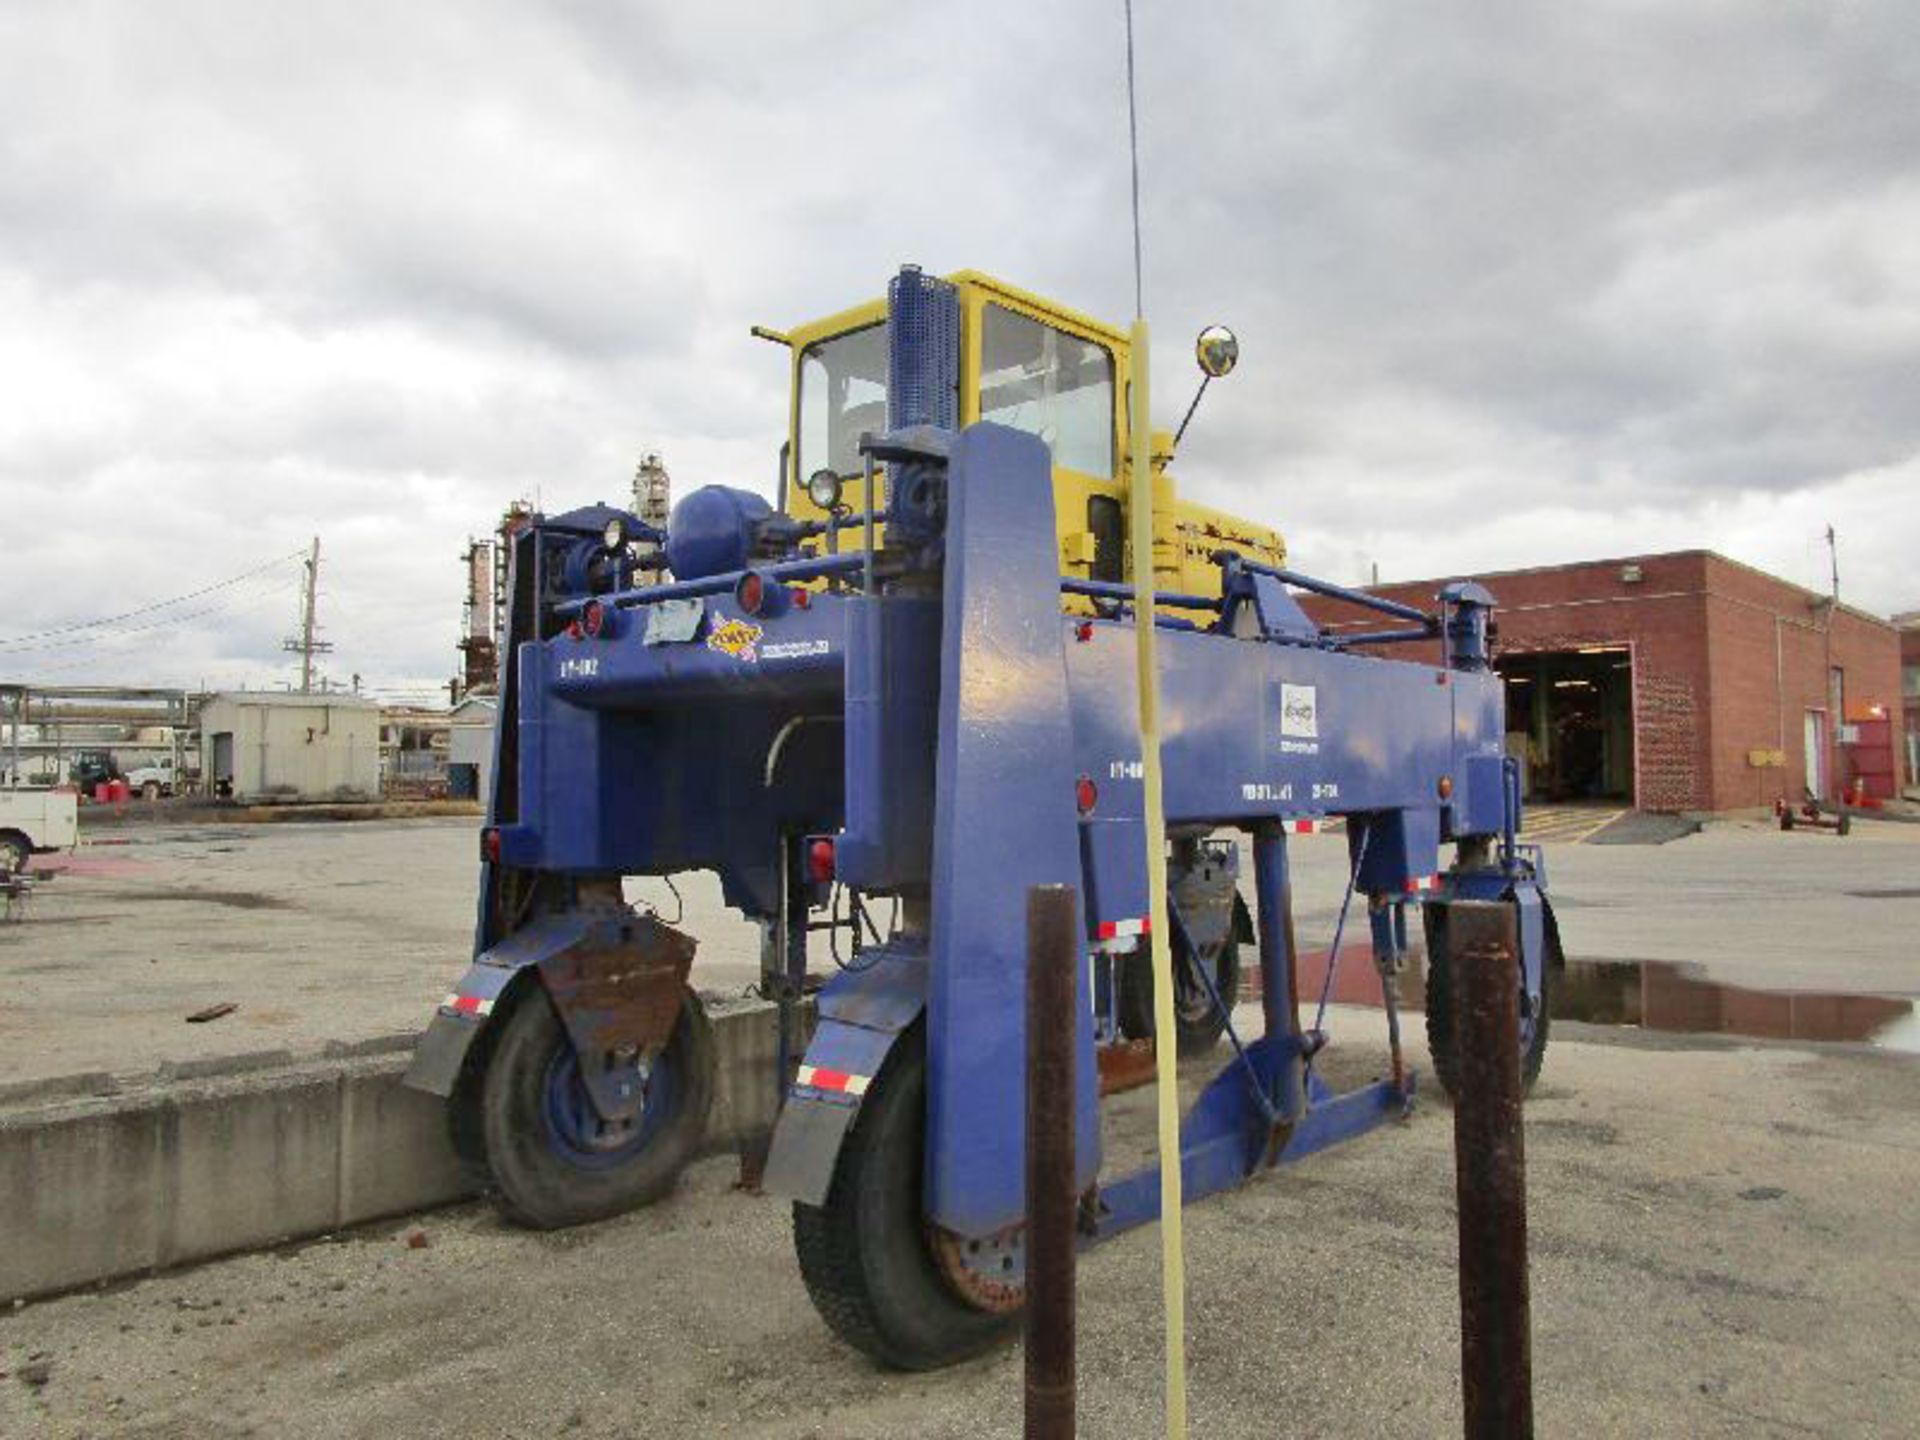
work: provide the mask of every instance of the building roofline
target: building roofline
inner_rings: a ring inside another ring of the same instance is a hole
[[[224,690],[213,692],[205,697],[206,702],[222,700],[245,705],[277,705],[293,707],[318,707],[329,706],[380,711],[380,705],[372,699],[347,692],[315,692],[260,690]]]
[[[1493,571],[1464,572],[1441,578],[1419,578],[1402,581],[1382,581],[1378,585],[1355,587],[1366,592],[1411,586],[1439,588],[1456,580],[1470,579],[1489,584],[1501,579],[1533,576],[1586,568],[1607,568],[1658,561],[1698,558],[1723,564],[1799,593],[1815,605],[1827,603],[1827,596],[1747,563],[1706,548],[1691,548],[1681,550],[1571,561],[1557,564]],[[1857,619],[1892,630],[1900,628],[1887,618],[1842,602],[1837,608]]]

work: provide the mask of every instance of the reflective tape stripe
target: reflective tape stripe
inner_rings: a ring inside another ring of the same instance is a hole
[[[1436,890],[1439,886],[1441,876],[1435,875],[1410,878],[1405,885],[1406,893],[1415,893]]]
[[[1150,933],[1150,916],[1141,918],[1099,922],[1096,927],[1096,937],[1101,940],[1108,940],[1140,936]]]
[[[870,1078],[824,1067],[804,1065],[799,1066],[796,1075],[796,1083],[808,1087],[860,1096],[864,1094],[870,1082]]]
[[[1313,834],[1325,832],[1328,827],[1326,822],[1322,820],[1306,819],[1297,819],[1284,822],[1284,828],[1287,833],[1300,834]]]
[[[479,997],[456,994],[449,994],[442,1003],[442,1008],[457,1014],[479,1017],[489,1016],[495,1002],[491,999],[483,999]]]

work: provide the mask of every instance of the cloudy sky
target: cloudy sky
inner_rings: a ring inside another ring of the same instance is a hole
[[[899,262],[986,269],[1115,320],[1132,310],[1121,3],[776,3],[110,4],[0,2],[0,679],[200,685],[287,680],[299,567],[287,558],[319,534],[330,672],[394,695],[431,689],[455,672],[463,543],[517,496],[558,508],[623,494],[642,449],[663,451],[679,490],[716,481],[770,489],[783,422],[785,352],[747,336],[876,295]],[[1137,3],[1147,292],[1160,411],[1175,420],[1192,383],[1189,335],[1213,320],[1238,330],[1243,366],[1210,395],[1181,456],[1182,484],[1197,497],[1279,525],[1299,566],[1342,580],[1417,577],[1705,545],[1805,583],[1825,583],[1824,526],[1839,530],[1843,597],[1883,613],[1920,604],[1920,9],[1909,0],[1598,0],[1594,3]]]

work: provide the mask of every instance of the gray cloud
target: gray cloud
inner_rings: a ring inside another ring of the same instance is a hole
[[[744,335],[875,295],[896,263],[981,267],[1119,320],[1132,304],[1119,7],[1104,0],[952,12],[887,5],[536,6],[498,1],[453,6],[17,5],[0,12],[0,559],[10,600],[0,671],[61,665],[67,678],[227,682],[287,673],[276,644],[293,619],[290,587],[248,586],[225,612],[69,653],[5,652],[5,638],[192,588],[323,535],[335,672],[420,688],[453,671],[461,541],[521,494],[559,505],[619,495],[640,448],[662,448],[682,487],[719,479],[767,489],[783,423],[784,357]],[[1909,5],[1622,0],[1575,9],[1489,2],[1422,7],[1138,6],[1146,258],[1160,412],[1176,415],[1192,384],[1185,337],[1214,319],[1240,330],[1246,363],[1208,399],[1179,467],[1194,494],[1280,525],[1301,564],[1353,580],[1376,560],[1389,575],[1428,574],[1702,543],[1809,581],[1809,539],[1830,518],[1841,530],[1851,598],[1886,609],[1912,605],[1920,417],[1909,396],[1920,362],[1919,18]]]

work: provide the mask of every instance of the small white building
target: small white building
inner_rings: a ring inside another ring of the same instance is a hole
[[[214,794],[239,799],[325,800],[377,798],[380,792],[380,709],[371,701],[345,694],[241,691],[215,694],[199,710],[203,772]]]
[[[483,805],[489,801],[494,730],[498,706],[496,696],[489,694],[468,695],[451,710],[448,758],[449,790],[455,798],[477,798]]]

